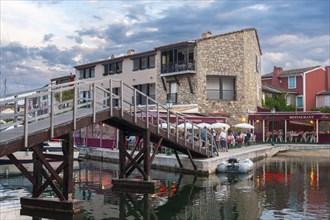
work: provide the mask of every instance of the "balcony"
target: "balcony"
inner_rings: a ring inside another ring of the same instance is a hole
[[[176,45],[173,47],[166,48],[162,48],[161,55],[161,76],[181,75],[182,74],[192,73],[194,74],[196,73],[195,68],[195,57],[194,53],[195,47],[195,43],[187,42],[182,43],[184,44]]]
[[[179,61],[177,62],[172,62],[164,64],[162,64],[161,69],[161,76],[179,75],[184,74],[191,73],[196,74],[194,61],[188,61],[190,62],[183,61]]]

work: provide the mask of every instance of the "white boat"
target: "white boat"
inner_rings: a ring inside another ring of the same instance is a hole
[[[62,140],[60,139],[54,139],[43,143],[42,149],[44,154],[63,155],[62,148]],[[32,157],[33,151],[28,148],[25,150],[18,151],[12,154],[17,158],[17,160],[21,163],[31,163],[32,161]],[[6,156],[0,158],[0,165],[5,164],[10,164],[12,163],[10,159]],[[73,156],[74,160],[78,160],[79,154],[79,149],[76,147],[74,147],[74,154]],[[53,159],[47,159],[50,161]]]
[[[222,173],[226,172],[239,173],[247,173],[252,170],[252,169],[254,165],[252,161],[250,159],[246,158],[231,158],[224,162],[223,162],[217,166],[216,171]]]

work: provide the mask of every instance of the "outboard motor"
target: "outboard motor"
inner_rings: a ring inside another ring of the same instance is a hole
[[[228,161],[228,163],[235,164],[233,163],[238,163],[238,159],[236,158],[229,158]]]

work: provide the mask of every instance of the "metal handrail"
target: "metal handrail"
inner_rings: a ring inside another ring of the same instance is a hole
[[[108,81],[100,80],[76,81],[52,86],[44,89],[43,91],[37,90],[32,94],[25,94],[21,93],[21,97],[16,95],[12,97],[6,96],[6,99],[0,99],[0,106],[17,106],[20,101],[24,108],[24,113],[20,112],[9,116],[13,121],[19,116],[23,116],[21,122],[18,121],[6,124],[6,127],[22,124],[24,127],[24,146],[28,147],[29,124],[35,121],[49,119],[50,138],[54,138],[54,117],[65,112],[72,112],[73,129],[76,129],[77,119],[77,110],[83,108],[90,109],[93,117],[93,122],[96,122],[96,113],[101,110],[110,109],[110,117],[114,107],[114,101],[118,102],[118,107],[123,118],[125,112],[131,114],[136,122],[138,117],[145,121],[147,129],[150,126],[157,126],[157,134],[161,130],[166,130],[168,139],[172,134],[177,142],[183,139],[183,145],[188,148],[201,152],[203,151],[202,146],[202,141],[200,135],[200,130],[197,134],[192,128],[192,140],[187,138],[188,124],[192,124],[193,128],[198,126],[181,114],[174,112],[147,95],[122,81],[123,80],[111,79]],[[209,130],[206,135],[211,138],[209,143],[205,143],[205,153],[212,150],[212,145],[215,141]],[[183,121],[184,125],[184,137],[180,140],[178,127],[179,121]],[[72,99],[62,101],[62,94],[67,91],[71,91],[73,94]],[[146,99],[146,105],[137,105],[137,97],[138,95]],[[175,132],[171,133],[171,127],[170,118],[174,116]],[[167,128],[158,128],[161,122],[167,122]],[[89,95],[85,98],[80,96],[80,92],[84,92]],[[37,99],[36,109],[33,107],[32,102]],[[56,101],[55,94],[59,94],[61,98]],[[113,89],[117,87],[118,95],[114,94]],[[199,142],[194,141],[199,134]],[[6,117],[0,114],[0,118]],[[42,108],[46,110],[43,113]],[[163,118],[166,113],[166,119]],[[160,114],[164,111],[164,115]]]

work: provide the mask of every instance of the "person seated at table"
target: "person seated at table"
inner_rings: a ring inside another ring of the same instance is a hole
[[[283,140],[283,136],[284,134],[282,129],[279,129],[278,131],[278,135],[277,140],[278,138],[279,142],[282,142]]]
[[[274,138],[274,143],[276,141],[277,143],[278,134],[278,132],[275,128],[274,130],[274,134],[273,132],[274,136],[271,138]]]
[[[271,137],[271,133],[272,132],[268,131],[266,133],[266,142],[270,142],[269,141]]]
[[[301,135],[301,142],[305,142],[306,144],[307,140],[307,131],[303,131]]]
[[[237,146],[241,146],[243,144],[244,140],[243,133],[239,132],[236,139]]]
[[[245,146],[249,145],[249,142],[251,138],[251,133],[249,132],[247,132],[244,138],[244,142]]]
[[[230,131],[229,135],[227,137],[227,143],[228,147],[236,146],[235,145],[235,139],[232,131]]]
[[[313,131],[311,132],[310,143],[316,143],[316,135],[315,131]]]

